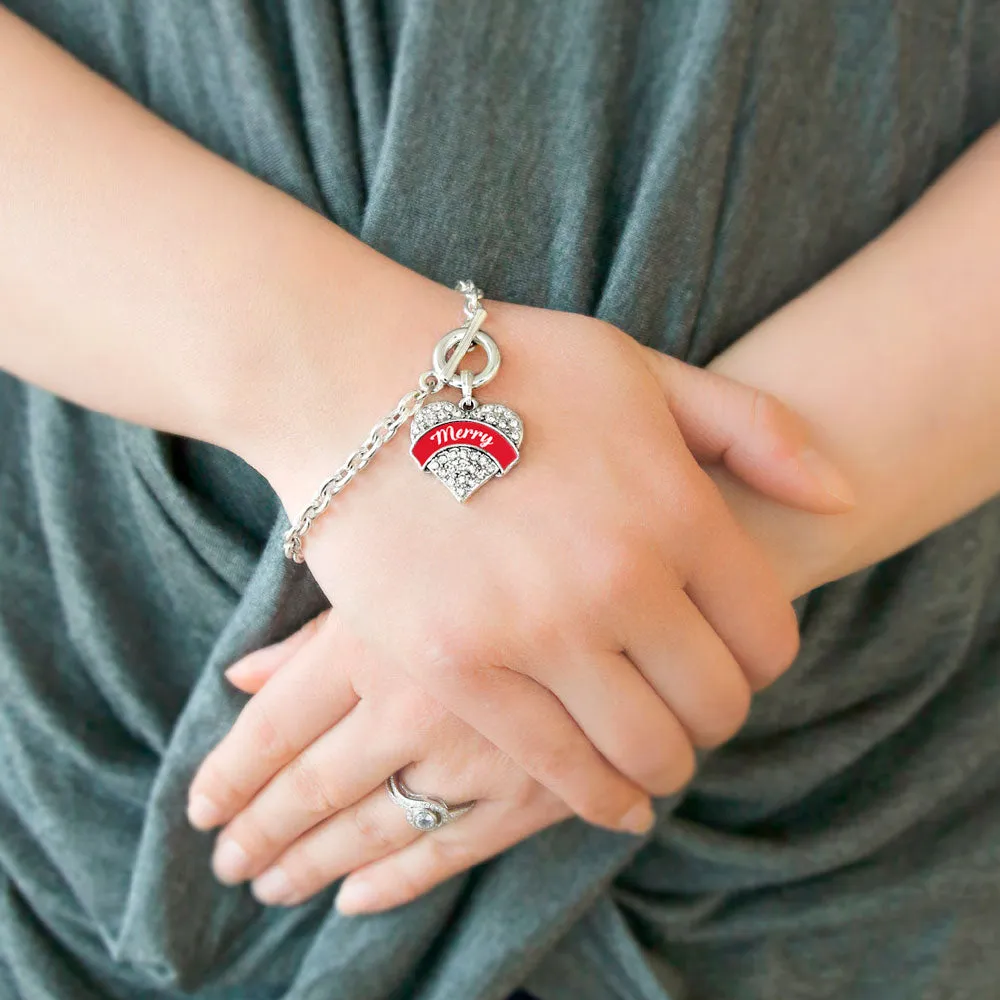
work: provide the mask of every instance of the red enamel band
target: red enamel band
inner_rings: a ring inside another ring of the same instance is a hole
[[[446,448],[462,444],[485,452],[495,459],[503,474],[518,459],[518,451],[514,444],[493,426],[484,422],[472,420],[450,420],[434,426],[423,433],[411,446],[411,453],[422,469],[436,453]]]

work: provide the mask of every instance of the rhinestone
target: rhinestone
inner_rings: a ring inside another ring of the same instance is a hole
[[[494,426],[519,446],[523,437],[523,429],[520,419],[516,413],[500,403],[491,403],[479,404],[473,415],[464,411],[457,405],[449,401],[440,400],[423,404],[415,413],[411,421],[411,440],[415,440],[418,436],[437,424],[454,419],[473,419]]]
[[[443,450],[428,463],[428,467],[458,499],[464,500],[481,485],[499,471],[499,466],[492,457],[468,446],[457,445]]]
[[[435,829],[440,824],[440,817],[433,811],[429,809],[423,809],[415,813],[413,820],[413,824],[419,829],[423,831],[427,831]]]

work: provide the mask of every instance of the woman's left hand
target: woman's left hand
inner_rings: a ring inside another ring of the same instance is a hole
[[[268,686],[268,705],[294,704],[303,725],[308,726],[308,698],[329,705],[331,698],[353,705],[346,718],[283,768],[219,833],[213,861],[216,876],[228,884],[253,879],[252,891],[263,904],[296,905],[350,872],[337,897],[337,908],[346,913],[375,912],[411,901],[446,879],[502,851],[538,831],[571,815],[567,806],[479,734],[416,687],[385,676],[330,609],[282,642],[251,653],[226,671],[229,680],[251,695]],[[477,801],[471,812],[426,834],[409,827],[404,809],[389,798],[381,777],[398,767],[408,789],[440,798],[452,805]],[[284,755],[261,709],[266,700],[252,698],[226,740],[237,747],[244,738],[263,741],[277,758]],[[371,777],[361,795],[357,791],[369,772]],[[204,766],[214,768],[211,754]]]

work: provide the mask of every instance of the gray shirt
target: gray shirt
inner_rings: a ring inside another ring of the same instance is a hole
[[[998,976],[1000,784],[1000,503],[989,504],[892,559],[801,600],[802,655],[787,676],[757,699],[745,730],[709,757],[683,798],[661,802],[659,827],[644,842],[566,821],[400,910],[363,919],[337,916],[330,891],[293,910],[261,908],[244,889],[219,886],[209,871],[210,838],[191,830],[183,816],[187,785],[201,758],[229,727],[242,701],[220,674],[238,655],[293,631],[326,603],[306,571],[281,558],[282,514],[263,480],[229,453],[93,414],[0,374],[0,995],[5,999],[498,1000],[523,983],[547,1000],[919,1000],[995,996]],[[131,3],[126,0],[13,0],[7,5],[195,139],[298,198],[394,259],[445,283],[470,275],[494,298],[596,314],[661,350],[700,365],[884,229],[1000,112],[1000,4],[994,0],[856,0],[467,2],[440,0]]]

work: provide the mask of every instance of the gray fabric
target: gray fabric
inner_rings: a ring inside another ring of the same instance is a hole
[[[991,503],[897,557],[802,600],[803,652],[792,672],[759,698],[741,736],[708,759],[682,802],[663,802],[658,830],[643,844],[568,821],[396,913],[340,919],[328,893],[291,911],[258,907],[245,889],[223,889],[209,875],[210,840],[184,821],[185,787],[201,757],[229,726],[241,703],[220,673],[239,654],[286,634],[324,606],[308,574],[281,559],[278,505],[256,473],[223,452],[95,415],[0,375],[0,996],[12,998],[262,1000],[497,1000],[521,984],[548,1000],[927,1000],[994,996],[999,973],[1000,503]],[[169,2],[18,0],[8,5],[202,143],[309,204],[387,254],[445,283],[470,274],[494,297],[601,315],[650,345],[700,364],[874,236],[1000,114],[1000,2],[918,0],[565,2]]]

